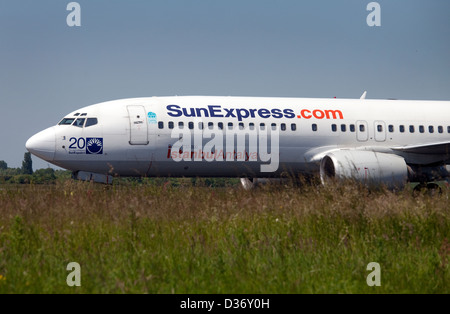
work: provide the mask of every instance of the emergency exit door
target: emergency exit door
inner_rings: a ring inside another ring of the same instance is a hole
[[[386,126],[384,121],[376,121],[374,122],[375,140],[378,142],[382,142],[386,141]]]
[[[368,140],[368,123],[365,121],[357,121],[356,124],[356,130],[357,140],[361,142],[364,142]]]
[[[130,145],[149,145],[148,136],[148,127],[146,119],[146,114],[144,106],[135,105],[126,106],[129,114],[130,126],[130,142],[129,140]]]

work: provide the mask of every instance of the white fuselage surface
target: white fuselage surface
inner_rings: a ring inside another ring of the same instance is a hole
[[[439,101],[287,98],[186,96],[124,99],[106,102],[82,108],[69,114],[58,124],[31,137],[26,144],[27,149],[36,156],[75,173],[80,171],[104,175],[127,176],[167,176],[250,177],[279,177],[284,173],[291,175],[320,173],[324,175],[347,177],[353,176],[362,180],[379,176],[383,177],[382,182],[390,181],[389,177],[400,175],[402,181],[422,168],[436,169],[439,173],[449,160],[450,126],[450,102]]]

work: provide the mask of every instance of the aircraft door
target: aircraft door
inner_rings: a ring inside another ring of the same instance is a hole
[[[145,109],[144,106],[138,105],[131,105],[126,107],[129,113],[130,125],[130,142],[129,140],[130,145],[149,145],[148,134],[148,127]]]
[[[378,142],[382,142],[386,141],[386,129],[385,122],[383,121],[376,121],[374,122],[375,134],[375,140]]]
[[[357,121],[356,124],[356,130],[357,140],[361,142],[367,141],[368,139],[368,123],[365,121]]]

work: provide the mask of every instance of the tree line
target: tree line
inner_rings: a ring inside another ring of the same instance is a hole
[[[0,184],[49,184],[54,183],[58,180],[67,179],[71,177],[70,171],[59,170],[55,170],[51,168],[39,169],[33,172],[31,153],[27,152],[24,155],[24,159],[22,163],[22,167],[18,168],[9,168],[6,162],[3,160],[0,161]]]
[[[54,184],[58,181],[63,181],[71,179],[72,176],[71,171],[65,170],[55,170],[51,168],[39,169],[33,172],[31,153],[28,152],[24,154],[24,159],[20,168],[9,168],[6,162],[0,159],[0,184]],[[238,178],[143,178],[115,178],[114,181],[115,184],[133,185],[137,184],[154,185],[163,185],[168,184],[171,186],[183,186],[187,185],[192,186],[200,186],[217,187],[232,186],[240,184]]]

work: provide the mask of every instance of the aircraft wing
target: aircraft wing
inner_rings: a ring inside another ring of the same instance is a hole
[[[440,155],[450,155],[450,142],[437,142],[439,143],[434,143],[414,145],[409,145],[397,147],[393,147],[392,150],[397,151],[401,151],[401,152],[421,154]]]

